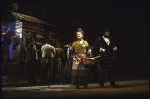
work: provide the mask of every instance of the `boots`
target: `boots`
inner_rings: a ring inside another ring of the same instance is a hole
[[[87,76],[83,76],[84,84],[84,89],[88,89],[90,87],[86,86],[88,85],[88,76],[86,75]]]

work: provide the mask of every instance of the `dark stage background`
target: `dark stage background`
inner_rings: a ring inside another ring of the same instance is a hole
[[[116,43],[118,50],[116,57],[117,61],[117,72],[118,77],[123,78],[121,77],[138,78],[142,79],[144,78],[148,78],[149,63],[150,56],[147,57],[149,53],[147,43],[150,38],[148,38],[150,33],[148,29],[149,21],[148,22],[149,17],[148,14],[149,10],[147,0],[140,0],[136,1],[128,0],[114,0],[116,1],[108,0],[35,0],[18,0],[18,12],[36,17],[43,20],[43,9],[45,9],[45,16],[44,21],[57,26],[57,31],[55,31],[55,38],[58,38],[62,48],[66,44],[73,42],[76,38],[75,33],[78,27],[81,27],[85,33],[83,38],[88,41],[91,46],[93,46],[95,41],[98,37],[102,36],[105,28],[107,27],[110,31],[111,35]],[[2,9],[2,15],[1,17],[3,21],[8,15],[7,11],[10,10],[9,5],[14,1],[8,0],[3,0]]]

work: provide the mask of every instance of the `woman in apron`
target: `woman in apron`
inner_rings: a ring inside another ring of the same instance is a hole
[[[72,84],[75,85],[76,85],[76,89],[80,88],[79,87],[79,82],[80,80],[78,79],[82,78],[84,86],[84,88],[89,88],[87,87],[88,83],[88,80],[87,82],[88,76],[88,71],[84,66],[84,61],[82,61],[86,58],[87,54],[91,54],[91,50],[90,46],[87,41],[83,40],[84,33],[80,27],[76,33],[77,39],[77,40],[73,42],[72,46],[73,48],[73,56],[72,69],[71,73],[72,77]]]

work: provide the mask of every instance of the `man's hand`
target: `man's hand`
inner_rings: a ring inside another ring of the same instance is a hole
[[[113,51],[117,51],[117,47],[115,46],[113,49]]]
[[[106,49],[100,48],[100,52],[105,52]]]
[[[68,47],[70,45],[66,45],[63,47]]]
[[[6,35],[5,31],[3,34],[2,32],[2,35]]]
[[[33,49],[34,47],[34,50],[36,50],[36,46],[34,45]]]
[[[8,31],[5,32],[8,33]]]

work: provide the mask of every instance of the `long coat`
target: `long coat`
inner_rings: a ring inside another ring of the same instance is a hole
[[[106,73],[109,79],[111,84],[114,83],[114,77],[113,79],[116,66],[115,63],[116,63],[115,58],[115,52],[113,51],[113,47],[115,46],[113,41],[111,38],[109,39],[110,41],[109,47],[105,41],[104,41],[103,37],[99,37],[101,38],[96,39],[94,46],[95,57],[96,56],[101,55],[100,59],[99,57],[100,63],[100,69],[101,67],[100,72],[100,83],[104,83],[106,75]],[[100,48],[103,48],[107,50],[104,52],[100,52],[100,50],[99,52]]]

